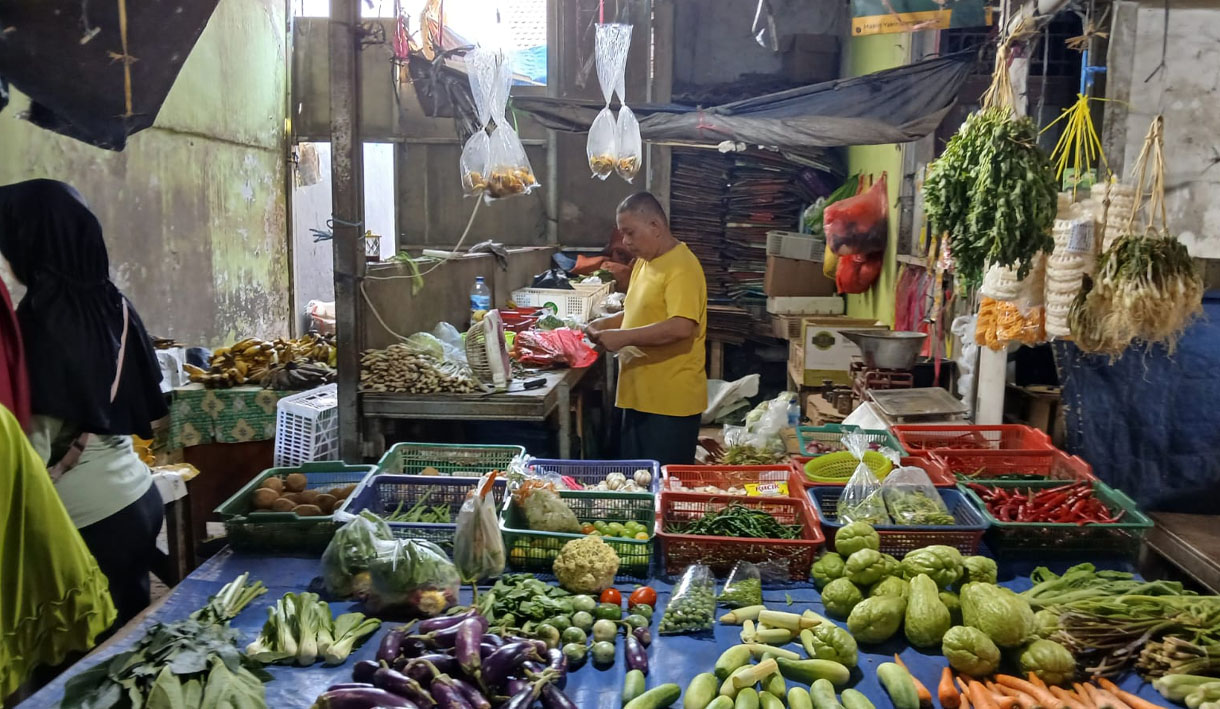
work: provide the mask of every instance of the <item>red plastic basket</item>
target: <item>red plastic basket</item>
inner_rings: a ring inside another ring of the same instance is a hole
[[[1035,451],[953,451],[941,450],[929,452],[930,460],[938,461],[944,465],[949,475],[956,479],[983,480],[1097,480],[1090,465],[1082,459],[1057,450]]]
[[[819,519],[811,504],[807,500],[790,497],[748,497],[662,492],[657,513],[656,536],[660,541],[662,566],[667,574],[677,576],[690,564],[701,563],[710,566],[717,575],[728,574],[737,560],[770,565],[786,565],[789,578],[794,581],[808,579],[809,570],[824,539]],[[666,532],[666,525],[687,521],[724,508],[730,504],[739,504],[765,511],[783,524],[802,524],[801,538],[792,540],[719,537]]]
[[[958,481],[948,470],[942,461],[933,457],[907,456],[900,459],[900,466],[912,466],[924,469],[934,486],[942,488],[956,487]],[[802,487],[842,487],[844,484],[836,483],[814,482],[809,480],[804,474],[804,466],[813,457],[791,456],[791,487],[798,489]]]
[[[894,426],[893,431],[907,452],[916,455],[929,451],[944,450],[996,451],[1001,450],[1055,450],[1051,440],[1044,432],[1024,425],[1000,425],[986,426],[964,425]]]
[[[691,494],[710,494],[698,492],[697,488],[704,486],[714,486],[725,490],[744,487],[746,483],[772,483],[789,482],[789,466],[782,464],[770,465],[742,466],[720,465],[716,466],[682,465],[663,466],[661,491],[680,492]],[[802,490],[790,490],[789,494],[798,497]],[[709,493],[713,494],[734,494],[732,493]]]

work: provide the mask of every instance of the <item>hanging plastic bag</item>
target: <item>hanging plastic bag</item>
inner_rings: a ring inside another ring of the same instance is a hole
[[[596,69],[605,105],[592,124],[587,140],[587,155],[592,175],[604,180],[618,168],[619,150],[619,135],[618,123],[610,107],[614,93],[624,81],[627,53],[630,45],[631,25],[618,23],[597,24],[595,40],[595,53]],[[638,138],[638,122],[635,130]]]
[[[881,177],[867,192],[830,204],[824,211],[824,229],[828,246],[839,255],[884,253],[888,240],[888,205],[887,176],[884,172]]]
[[[837,503],[836,515],[840,523],[861,521],[874,525],[891,523],[881,492],[881,483],[864,460],[865,453],[869,450],[868,440],[863,434],[849,433],[841,439],[844,447],[860,461],[844,488]]]
[[[458,571],[464,581],[469,582],[481,581],[499,576],[504,570],[506,555],[496,512],[497,506],[493,492],[498,472],[493,472],[482,477],[476,489],[463,503],[457,517],[454,543],[453,558]]]
[[[881,486],[882,494],[888,513],[894,524],[912,526],[938,526],[953,525],[957,523],[924,469],[914,466],[907,466],[891,471]]]
[[[761,579],[758,567],[752,563],[744,561],[738,561],[734,566],[717,600],[722,604],[732,608],[746,607],[763,604]]]
[[[490,152],[490,139],[487,131],[492,115],[492,109],[497,91],[497,67],[494,53],[484,49],[476,49],[466,54],[465,61],[479,127],[464,144],[459,164],[464,196],[481,196],[487,187],[488,163]]]
[[[884,258],[882,252],[874,254],[850,254],[843,256],[836,256],[837,262],[834,273],[837,292],[844,294],[858,294],[868,291],[879,278],[883,266]]]
[[[488,152],[486,187],[483,198],[488,201],[529,193],[538,186],[536,179],[524,147],[507,117],[507,104],[512,78],[511,63],[502,51],[491,52],[495,69],[492,95],[491,115],[495,122],[495,128],[490,134]]]
[[[374,615],[386,613],[430,617],[438,615],[457,602],[460,577],[455,566],[438,546],[425,540],[410,539],[378,543],[379,553],[370,565],[371,586],[365,604]]]
[[[587,140],[587,153],[589,165],[594,177],[604,180],[615,172],[617,160],[617,126],[614,115],[608,106],[600,111],[590,128]]]
[[[715,579],[710,568],[701,564],[694,564],[686,568],[678,582],[673,588],[673,592],[658,626],[658,631],[660,635],[692,633],[710,630],[714,627],[715,595]]]
[[[638,173],[642,163],[642,142],[638,120],[629,107],[623,105],[619,112],[617,123],[618,132],[616,170],[620,177],[630,183]]]

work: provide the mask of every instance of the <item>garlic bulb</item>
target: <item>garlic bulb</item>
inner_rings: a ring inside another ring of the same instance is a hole
[[[626,482],[626,476],[620,472],[614,472],[607,475],[605,481],[606,485],[609,490],[619,490]]]
[[[648,488],[652,480],[652,472],[646,469],[638,469],[633,474],[633,479],[641,488]]]

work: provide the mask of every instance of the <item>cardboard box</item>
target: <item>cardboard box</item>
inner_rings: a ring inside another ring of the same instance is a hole
[[[822,386],[824,380],[829,380],[838,385],[846,385],[850,383],[849,371],[852,360],[861,356],[859,347],[838,332],[838,330],[874,329],[889,330],[888,326],[872,320],[845,318],[827,318],[818,317],[803,319],[801,340],[790,342],[790,367],[798,384],[805,386]]]
[[[832,296],[836,294],[836,287],[834,281],[823,274],[820,262],[768,256],[764,284],[764,293],[770,297]]]

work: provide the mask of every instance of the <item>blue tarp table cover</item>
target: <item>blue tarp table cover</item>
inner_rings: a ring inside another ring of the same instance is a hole
[[[286,592],[305,590],[318,572],[319,563],[316,558],[241,555],[226,549],[196,570],[173,591],[169,598],[138,627],[99,655],[87,657],[19,706],[23,709],[54,708],[62,697],[66,680],[134,644],[152,623],[180,620],[203,605],[221,587],[245,571],[266,584],[270,591],[255,601],[233,621],[233,626],[243,631],[246,643],[257,635],[266,618],[266,608]],[[736,643],[740,627],[717,625],[714,632],[699,636],[659,636],[655,626],[668,598],[671,585],[659,581],[653,585],[658,592],[658,612],[654,618],[648,687],[672,681],[684,688],[696,673],[710,671],[721,651]],[[340,667],[327,668],[317,664],[310,667],[270,666],[269,670],[275,679],[266,685],[268,706],[277,709],[307,708],[332,683],[349,681],[352,662],[374,657],[381,635],[397,623],[386,623]],[[875,668],[898,652],[911,671],[933,691],[946,662],[939,652],[912,649],[900,635],[881,646],[861,647],[859,667],[853,674],[853,685],[880,709],[893,707],[875,677]],[[570,675],[566,692],[581,709],[621,709],[620,693],[625,672],[621,639],[616,664],[603,671],[588,663]],[[820,614],[824,611],[817,592],[811,585],[777,590],[764,590],[764,600],[770,607],[798,612],[809,608]],[[1000,583],[1019,591],[1031,586],[1027,575],[1036,564],[1000,560]],[[1169,704],[1132,672],[1119,685],[1159,705]],[[334,615],[357,608],[355,603],[331,603]],[[1059,573],[1071,563],[1047,564]],[[1125,568],[1118,564],[1110,564],[1107,568]],[[469,602],[468,590],[461,600]]]

